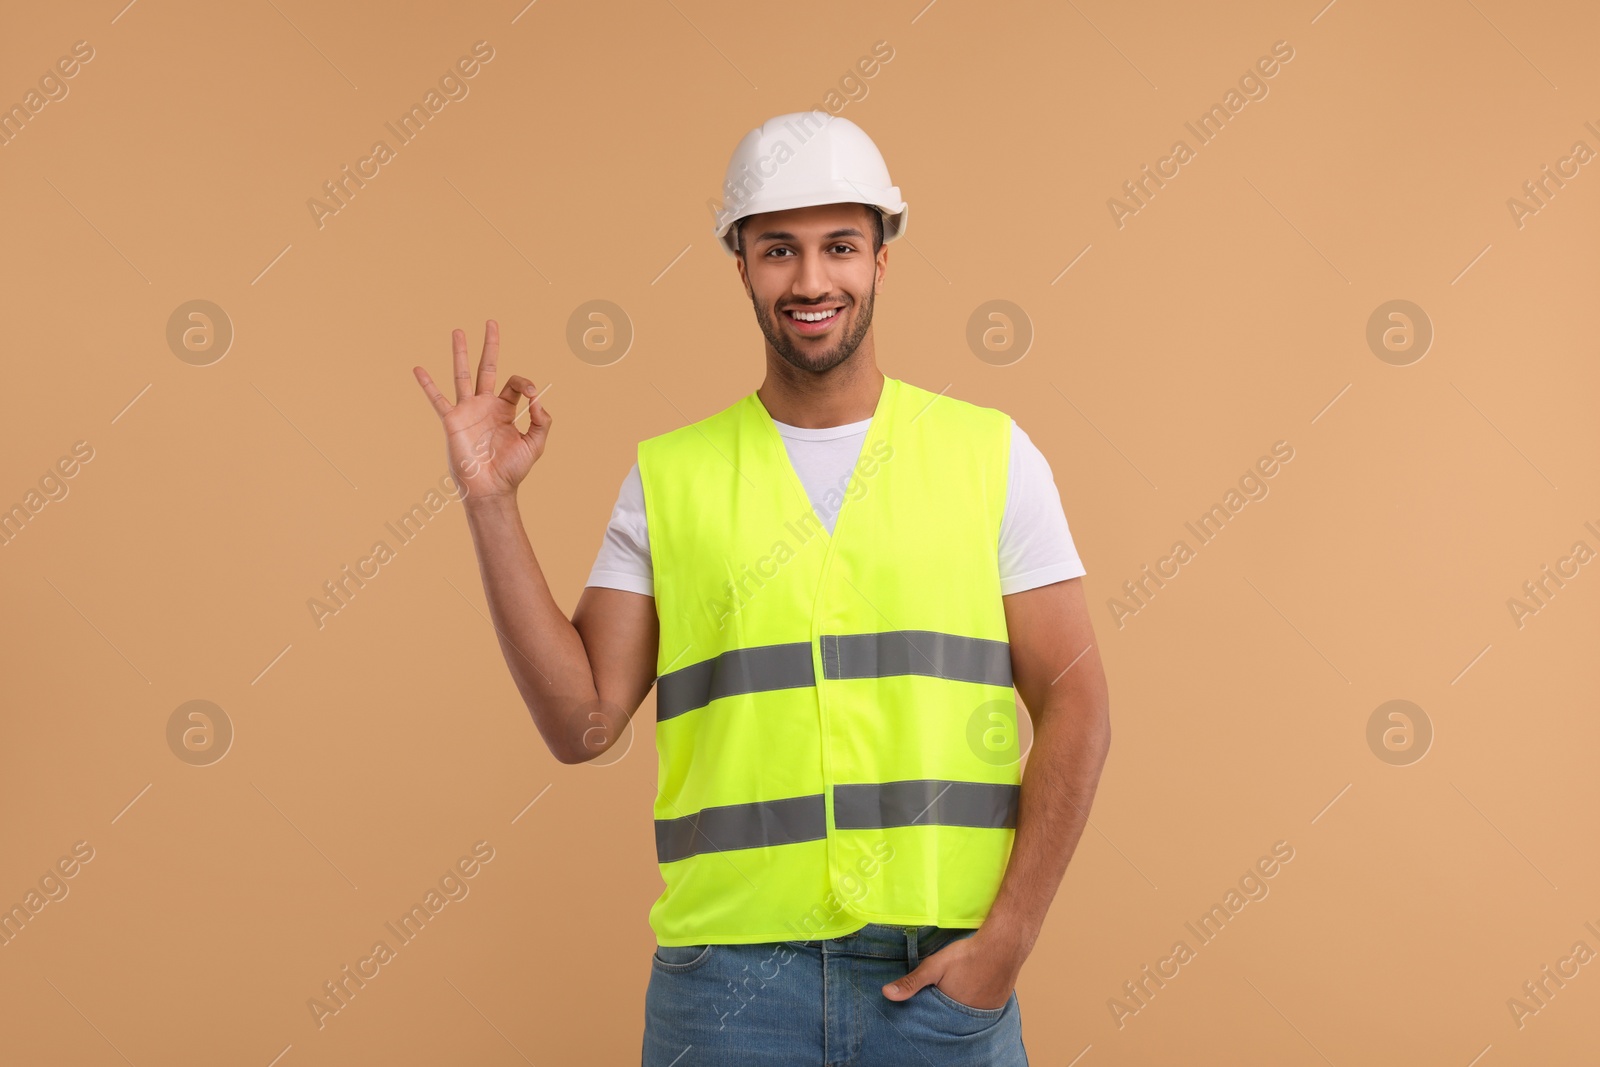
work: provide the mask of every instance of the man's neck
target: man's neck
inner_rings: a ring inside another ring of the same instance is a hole
[[[848,424],[871,418],[876,410],[885,379],[872,360],[858,363],[853,359],[823,375],[808,374],[782,364],[783,371],[771,364],[764,382],[757,390],[757,397],[775,421],[802,428],[823,428]]]

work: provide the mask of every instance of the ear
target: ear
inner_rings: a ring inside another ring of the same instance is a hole
[[[748,298],[753,298],[753,291],[747,273],[747,269],[744,257],[735,253],[735,263],[737,271]]]

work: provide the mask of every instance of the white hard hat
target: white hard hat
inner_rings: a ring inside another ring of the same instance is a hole
[[[818,110],[777,115],[744,136],[732,154],[725,177],[723,207],[716,212],[714,233],[729,257],[738,254],[737,221],[757,214],[832,203],[864,203],[878,210],[883,219],[885,244],[903,235],[909,210],[898,188],[892,184],[883,157],[869,136],[852,121]]]

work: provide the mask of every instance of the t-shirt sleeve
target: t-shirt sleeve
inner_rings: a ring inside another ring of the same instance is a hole
[[[623,482],[596,559],[585,585],[622,589],[654,597],[653,574],[646,521],[642,483],[636,462]]]
[[[999,565],[1003,596],[1084,575],[1086,570],[1075,547],[1049,462],[1022,429],[1013,422],[1010,471],[999,542]]]

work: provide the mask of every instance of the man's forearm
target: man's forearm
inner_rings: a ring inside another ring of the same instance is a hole
[[[1035,716],[1036,734],[1023,775],[1016,831],[1009,863],[984,926],[987,935],[1013,946],[1020,962],[1031,951],[1070,860],[1083,833],[1109,745],[1109,718],[1103,702],[1078,689],[1053,694]]]
[[[581,716],[581,708],[595,697],[594,676],[580,635],[553,598],[535,556],[514,497],[495,497],[474,502],[469,496],[466,511],[490,613],[507,666],[545,742],[559,760],[578,754],[583,731],[588,724]]]

